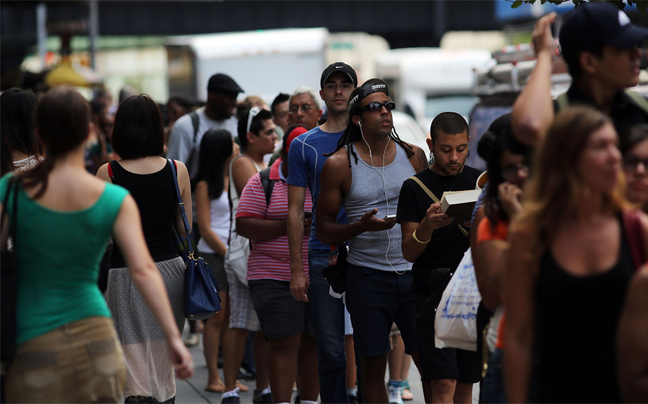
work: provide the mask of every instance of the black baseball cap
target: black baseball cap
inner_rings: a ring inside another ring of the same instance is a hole
[[[620,48],[629,48],[641,45],[648,37],[648,29],[631,24],[629,17],[622,11],[611,5],[604,3],[585,3],[569,13],[564,20],[559,35],[560,46],[565,59],[575,58],[580,52],[596,50],[603,46],[608,45]]]
[[[389,90],[387,84],[382,80],[377,78],[373,78],[368,80],[358,87],[353,90],[349,97],[348,105],[348,109],[351,110],[355,105],[359,105],[360,101],[369,95],[378,92],[382,92],[389,96]]]
[[[234,93],[239,93],[244,91],[231,77],[225,74],[219,73],[211,76],[208,82],[207,91],[224,91]]]
[[[321,88],[323,88],[325,82],[329,77],[332,74],[336,72],[340,72],[344,73],[349,76],[353,83],[354,87],[357,86],[357,76],[355,70],[349,65],[342,62],[336,62],[331,64],[323,71],[320,82]]]

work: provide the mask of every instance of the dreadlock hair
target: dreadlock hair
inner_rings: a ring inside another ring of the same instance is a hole
[[[360,127],[353,122],[352,118],[362,112],[359,100],[358,102],[349,102],[349,114],[346,128],[338,142],[335,151],[330,153],[324,155],[328,157],[344,147],[351,145],[354,142],[362,139],[362,133]],[[393,141],[404,149],[408,158],[414,155],[413,146],[401,140],[394,127],[392,127],[392,130],[389,136]],[[351,147],[347,147],[347,154],[349,161],[349,167],[351,167],[351,156],[353,156],[356,164],[358,163],[358,157]],[[354,98],[360,91],[361,87],[356,87],[349,97],[349,100],[354,100]]]

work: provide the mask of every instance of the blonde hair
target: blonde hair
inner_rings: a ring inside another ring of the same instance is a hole
[[[512,231],[535,235],[536,242],[533,250],[535,254],[542,254],[551,244],[556,234],[557,225],[566,217],[577,217],[579,212],[591,191],[584,182],[578,170],[578,165],[591,134],[606,124],[612,124],[607,116],[591,107],[575,106],[566,109],[558,114],[550,127],[544,140],[536,152],[533,167],[533,175],[527,185],[522,211],[512,225]],[[613,191],[603,194],[603,210],[616,213],[625,207],[623,177],[620,172],[618,184]]]

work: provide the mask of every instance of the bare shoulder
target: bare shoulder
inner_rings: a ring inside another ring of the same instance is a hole
[[[108,171],[109,162],[101,166],[98,170],[95,176],[105,181],[110,181],[110,177]]]
[[[417,173],[418,173],[428,168],[428,160],[424,151],[418,146],[407,143],[405,144],[412,146],[413,155],[409,157],[410,162]]]
[[[348,168],[349,160],[346,148],[342,148],[334,153],[334,154],[330,156],[324,164],[325,168],[326,166],[330,169],[338,170],[343,169],[346,167]]]

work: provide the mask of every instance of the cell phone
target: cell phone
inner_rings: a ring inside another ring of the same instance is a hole
[[[394,219],[396,218],[396,215],[394,214],[390,214],[392,215],[386,215],[383,219],[383,220]]]

